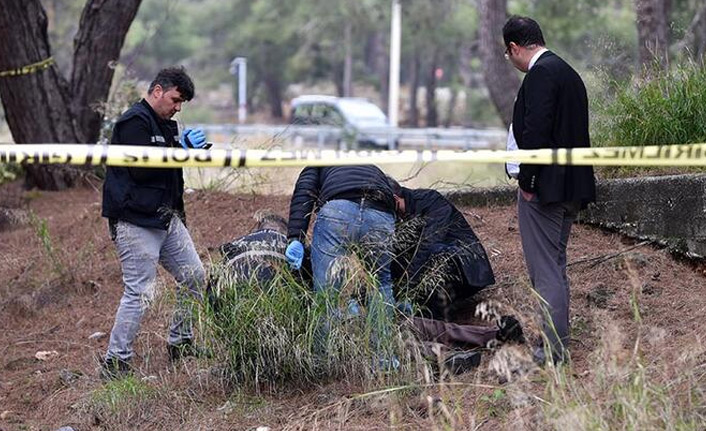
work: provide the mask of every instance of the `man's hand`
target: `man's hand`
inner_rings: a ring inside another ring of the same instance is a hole
[[[297,240],[293,240],[287,247],[285,252],[285,256],[287,261],[292,269],[300,270],[304,255],[304,247],[302,243]]]
[[[527,192],[524,190],[520,189],[521,194],[524,200],[529,202],[530,200],[531,202],[535,195],[534,193]]]
[[[206,148],[208,144],[206,140],[205,134],[202,129],[189,129],[184,130],[181,136],[180,143],[184,149],[194,148],[197,149],[201,149]]]

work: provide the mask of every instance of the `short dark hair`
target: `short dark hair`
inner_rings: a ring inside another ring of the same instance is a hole
[[[394,195],[400,196],[401,194],[401,186],[398,181],[397,181],[392,177],[388,175],[386,177],[388,184],[390,187]]]
[[[538,23],[534,20],[528,17],[512,15],[503,26],[503,38],[506,47],[509,47],[510,43],[513,42],[519,46],[526,47],[533,45],[545,46],[545,43],[541,29]]]
[[[159,85],[166,91],[176,87],[184,100],[188,101],[192,99],[195,91],[193,82],[183,66],[175,66],[162,69],[157,75],[151,83],[148,90],[148,94],[151,94],[157,84]]]

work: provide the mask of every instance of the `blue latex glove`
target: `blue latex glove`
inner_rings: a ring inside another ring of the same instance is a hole
[[[180,143],[184,149],[194,148],[199,149],[205,148],[207,145],[205,134],[202,129],[191,129],[189,128],[184,130],[181,136]]]
[[[285,253],[285,257],[291,268],[298,270],[301,268],[302,263],[304,255],[304,247],[302,243],[297,240],[293,240],[287,247]]]

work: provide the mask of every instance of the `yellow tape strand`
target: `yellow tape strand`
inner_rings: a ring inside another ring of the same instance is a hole
[[[60,144],[40,144],[0,145],[0,163],[96,165],[147,167],[279,167],[332,166],[367,164],[392,164],[426,162],[504,163],[510,161],[522,163],[543,164],[613,166],[706,166],[706,142],[698,144],[565,149],[520,150],[511,152],[498,150],[462,150],[343,151],[331,150],[298,150],[294,151],[245,149],[217,149],[203,150],[140,146]]]
[[[17,76],[31,74],[41,70],[47,69],[49,67],[54,63],[54,59],[51,56],[46,59],[32,64],[5,71],[0,71],[0,78],[12,76]]]

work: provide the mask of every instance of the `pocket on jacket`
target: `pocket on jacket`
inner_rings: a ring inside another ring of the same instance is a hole
[[[129,192],[126,203],[126,207],[131,210],[142,213],[153,214],[157,212],[158,208],[162,205],[165,192],[165,188],[149,186],[134,186]]]

